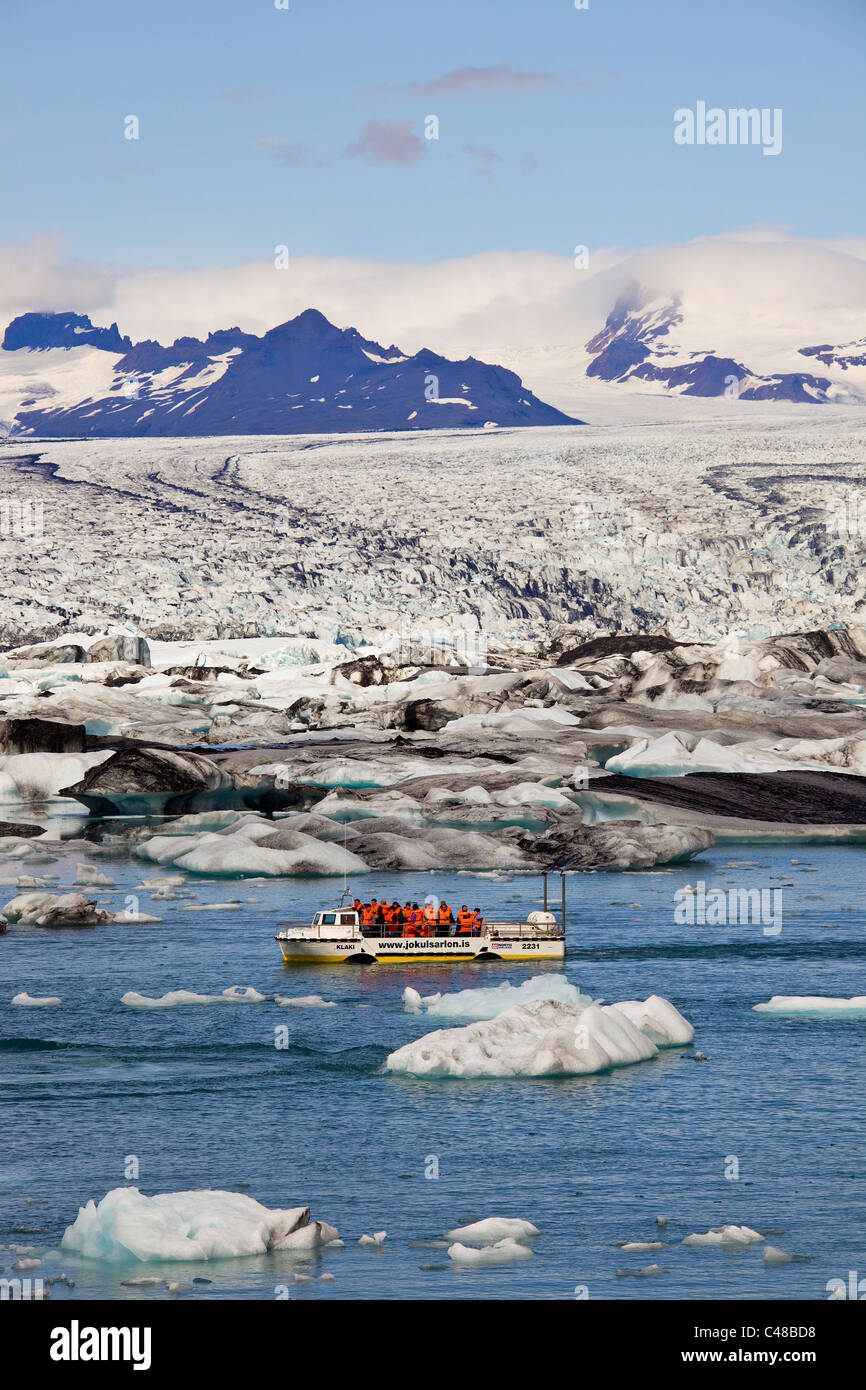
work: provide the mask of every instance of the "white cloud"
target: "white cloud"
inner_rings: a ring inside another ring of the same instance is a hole
[[[114,321],[135,340],[150,337],[165,342],[184,334],[199,336],[234,325],[259,333],[313,305],[340,326],[355,326],[368,337],[412,351],[427,346],[452,356],[475,354],[518,366],[523,354],[559,345],[580,361],[586,339],[598,331],[621,290],[637,281],[657,295],[681,295],[684,311],[682,343],[689,348],[749,356],[748,366],[758,370],[783,348],[862,337],[866,315],[866,239],[852,238],[823,242],[792,238],[776,228],[757,229],[629,253],[613,249],[591,249],[589,269],[577,269],[570,257],[538,252],[491,252],[425,265],[307,256],[295,257],[286,271],[261,261],[239,266],[119,271],[64,258],[62,244],[46,240],[0,249],[0,323],[30,309],[78,310],[102,325]],[[541,390],[544,381],[530,378],[532,389]]]

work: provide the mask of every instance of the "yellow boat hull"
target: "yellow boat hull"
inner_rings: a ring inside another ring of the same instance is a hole
[[[285,964],[394,963],[413,963],[500,960],[511,962],[563,959],[565,954],[565,939],[522,940],[481,937],[416,938],[367,938],[342,941],[304,938],[288,935],[277,938]]]

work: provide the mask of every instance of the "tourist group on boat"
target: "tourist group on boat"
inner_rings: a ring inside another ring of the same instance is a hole
[[[373,899],[367,903],[355,898],[353,908],[357,913],[362,935],[379,937],[386,936],[421,937],[474,936],[482,934],[486,922],[478,908],[469,909],[464,903],[456,913],[447,902],[427,899],[422,907],[416,902],[399,903]]]

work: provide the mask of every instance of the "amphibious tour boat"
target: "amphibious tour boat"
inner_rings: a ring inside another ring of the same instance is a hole
[[[428,896],[424,908],[433,909],[421,925],[416,922],[364,922],[370,913],[358,910],[345,892],[336,908],[315,912],[311,925],[280,921],[275,936],[286,964],[386,963],[391,962],[473,960],[479,962],[561,959],[565,956],[565,877],[563,873],[560,917],[548,909],[547,876],[544,876],[544,909],[529,912],[524,920],[514,921],[481,918],[470,925],[440,923],[438,916],[438,900]]]

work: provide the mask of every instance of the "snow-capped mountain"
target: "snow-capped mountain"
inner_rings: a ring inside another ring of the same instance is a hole
[[[687,350],[676,332],[683,325],[682,300],[676,296],[658,296],[634,283],[617,301],[602,330],[585,344],[590,357],[585,375],[610,382],[656,382],[679,394],[704,397],[731,396],[744,400],[777,400],[801,403],[826,402],[837,392],[830,378],[807,372],[784,371],[770,374],[757,372],[744,362],[714,350]],[[827,364],[843,362],[834,348],[800,348],[804,356],[818,357]],[[866,364],[866,355],[852,356],[853,363]]]
[[[212,333],[204,340],[184,336],[167,347],[150,340],[134,344],[113,325],[109,329],[94,327],[88,317],[71,313],[29,313],[16,318],[7,328],[0,357],[0,413],[20,436],[57,437],[181,436],[315,433],[582,424],[540,400],[511,371],[472,358],[454,362],[425,348],[411,356],[363,338],[355,328],[339,329],[312,308],[258,337],[235,328]]]
[[[608,265],[571,274],[570,283],[547,272],[551,290],[546,299],[526,293],[505,309],[500,301],[487,314],[475,313],[471,323],[475,350],[520,373],[548,401],[567,411],[579,404],[579,413],[593,423],[618,422],[626,418],[685,418],[717,402],[766,402],[860,406],[866,403],[866,245],[830,246],[767,235],[767,239],[714,238],[631,253]],[[456,341],[445,333],[437,341],[452,352]],[[501,323],[508,324],[508,338],[501,337]]]

